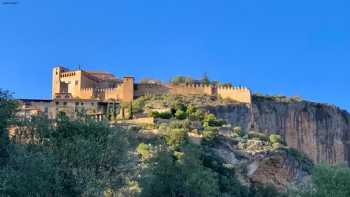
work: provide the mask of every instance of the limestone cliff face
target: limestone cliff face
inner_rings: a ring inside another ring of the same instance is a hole
[[[245,131],[253,130],[263,132],[268,134],[273,133],[279,133],[284,139],[288,146],[293,147],[305,153],[317,163],[324,161],[331,163],[345,161],[350,165],[350,114],[334,106],[304,101],[299,102],[290,100],[286,101],[278,100],[266,97],[262,97],[254,96],[251,106],[243,105],[237,105],[233,104],[207,107],[210,112],[214,113],[217,117],[222,118],[234,126],[240,126]]]

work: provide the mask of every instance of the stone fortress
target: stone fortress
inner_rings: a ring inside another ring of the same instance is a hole
[[[52,119],[56,118],[58,112],[63,111],[68,115],[74,117],[77,112],[84,110],[87,114],[95,117],[99,119],[106,117],[110,119],[109,115],[114,113],[114,117],[119,112],[121,103],[132,103],[134,99],[141,96],[150,95],[168,94],[177,95],[217,95],[224,99],[229,99],[240,103],[251,104],[251,93],[249,89],[242,87],[237,87],[218,85],[205,85],[200,83],[184,84],[167,84],[151,81],[148,83],[136,83],[133,77],[129,76],[118,78],[111,73],[103,72],[88,71],[80,69],[72,70],[62,67],[54,67],[52,71],[52,100],[34,99],[20,99],[21,106],[19,112],[21,116],[30,116],[39,113],[43,113]]]
[[[225,99],[231,99],[238,102],[247,103],[251,103],[251,92],[246,88],[197,84],[185,84],[181,85],[152,83],[147,84],[135,83],[133,77],[127,76],[122,79],[118,79],[109,73],[101,72],[96,72],[80,70],[76,70],[72,71],[62,67],[56,67],[53,69],[52,86],[52,98],[63,98],[72,99],[70,98],[85,99],[113,100],[125,102],[132,102],[134,98],[145,95],[156,94],[164,94],[166,93],[184,95],[218,95]]]

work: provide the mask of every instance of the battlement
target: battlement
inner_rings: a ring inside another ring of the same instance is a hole
[[[81,88],[80,91],[87,92],[93,92],[94,90],[94,88]]]
[[[219,87],[218,85],[218,90],[228,90],[243,91],[248,91],[246,90],[250,91],[249,90],[247,87],[241,86],[230,86],[220,85]]]
[[[251,92],[248,88],[240,86],[236,87],[228,86],[219,86],[217,89],[217,94],[223,98],[224,99],[229,99],[244,103],[246,103],[250,104],[251,102]]]
[[[60,77],[64,78],[67,77],[72,77],[76,75],[76,72],[74,71],[66,71],[68,72],[64,72],[60,74]]]
[[[186,88],[209,88],[213,87],[213,85],[199,84],[186,84],[181,86],[184,86]],[[180,86],[182,85],[177,85]]]

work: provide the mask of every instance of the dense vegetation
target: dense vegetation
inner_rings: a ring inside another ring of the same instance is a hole
[[[160,135],[150,137],[142,133],[138,127],[121,127],[104,122],[98,122],[83,116],[75,120],[68,119],[64,114],[60,114],[57,120],[53,121],[40,116],[33,117],[29,120],[18,120],[14,118],[16,104],[7,92],[0,91],[0,129],[1,133],[0,150],[0,196],[153,196],[180,196],[184,197],[219,196],[254,197],[297,196],[325,197],[330,196],[341,197],[350,196],[350,171],[348,167],[340,165],[336,166],[320,165],[313,168],[311,181],[285,193],[280,193],[271,185],[252,184],[248,185],[242,183],[237,175],[237,169],[232,166],[226,165],[224,161],[214,153],[211,148],[218,140],[218,129],[226,123],[222,120],[218,119],[212,114],[205,113],[188,103],[176,101],[171,102],[169,112],[150,112],[151,116],[170,120],[170,122],[157,125]],[[232,138],[242,138],[264,140],[272,146],[283,145],[283,141],[279,135],[264,136],[256,132],[243,133],[239,127],[233,127],[232,132]],[[199,123],[197,132],[205,137],[201,144],[195,144],[189,138],[189,130],[195,122]],[[8,136],[8,128],[17,126],[17,135],[9,140]],[[137,101],[139,106],[134,107],[135,112],[141,112],[146,107],[144,101]],[[289,154],[302,160],[307,160],[304,156],[291,149]]]

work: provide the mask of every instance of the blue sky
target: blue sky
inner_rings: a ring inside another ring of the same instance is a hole
[[[309,100],[335,104],[342,108],[350,110],[349,74],[350,70],[350,2],[345,0],[320,1],[316,0],[273,1],[249,0],[136,0],[102,0],[98,1],[78,0],[18,0],[16,5],[4,4],[5,0],[0,0],[0,66],[1,70],[0,87],[15,92],[15,97],[28,98],[50,98],[51,68],[55,65],[64,65],[70,68],[76,68],[79,64],[84,69],[109,71],[118,76],[132,75],[139,79],[145,77],[159,78],[165,81],[175,75],[190,75],[200,78],[206,71],[210,78],[250,87],[253,91],[267,94],[298,95]]]

